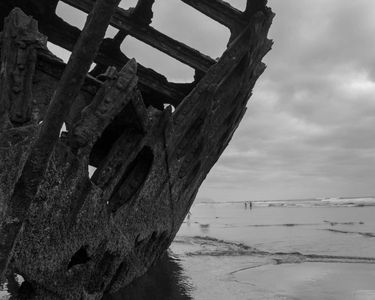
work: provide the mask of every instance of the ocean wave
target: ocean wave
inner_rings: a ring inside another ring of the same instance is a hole
[[[334,229],[330,229],[325,229],[324,230],[336,233],[348,234],[352,234],[359,235],[370,238],[375,238],[375,234],[374,233],[366,232],[350,231],[340,230]]]
[[[366,224],[362,221],[356,222],[353,221],[349,222],[341,222],[329,221],[325,220],[321,223],[289,223],[269,224],[249,224],[245,225],[225,224],[226,229],[227,227],[231,228],[242,227],[240,228],[247,227],[297,227],[304,226],[302,227],[315,226],[321,226],[329,224],[330,226],[343,225],[348,225],[352,226],[357,225],[362,225]]]
[[[277,201],[262,201],[253,203],[254,206],[263,207],[284,207],[288,208],[293,207],[352,207],[360,207],[375,206],[375,198],[367,198],[369,199],[361,198],[356,199],[334,199],[312,200],[299,200]]]
[[[363,221],[357,222],[337,222],[325,220],[322,222],[330,224],[331,226],[342,225],[363,225],[364,223]]]
[[[282,224],[255,224],[245,225],[245,227],[290,227],[307,226],[317,226],[322,224],[320,223],[284,223]]]
[[[179,236],[173,242],[197,246],[199,247],[191,251],[185,252],[185,255],[190,256],[195,256],[199,255],[204,256],[204,255],[213,256],[234,256],[253,255],[266,253],[254,248],[249,246],[242,243],[238,243],[229,241],[222,240],[206,236],[183,237]]]
[[[268,259],[269,263],[278,264],[292,263],[315,262],[340,263],[358,263],[375,264],[375,257],[338,256],[332,255],[306,254],[298,252],[274,252],[262,251],[256,248],[248,246],[246,244],[222,240],[207,236],[182,237],[180,236],[176,238],[176,243],[182,243],[198,245],[199,247],[192,251],[185,252],[184,255],[192,257],[197,256],[251,256],[262,257]]]
[[[253,207],[284,207],[288,208],[293,207],[356,207],[375,206],[375,197],[370,197],[348,198],[343,197],[337,198],[334,197],[330,198],[303,199],[279,200],[266,200],[244,201],[246,202],[238,201],[230,201],[220,202],[210,201],[208,202],[202,201],[196,204],[199,205],[230,205],[234,204],[239,205],[244,205],[251,202]]]

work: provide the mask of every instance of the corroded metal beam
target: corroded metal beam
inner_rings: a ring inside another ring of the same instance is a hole
[[[118,8],[113,16],[112,15],[111,25],[125,32],[143,42],[165,53],[183,63],[190,66],[195,69],[200,71],[207,72],[210,67],[215,64],[215,60],[184,44],[175,40],[151,27],[152,26],[145,25],[139,22],[126,10]],[[94,3],[90,0],[61,0],[64,2],[74,7],[87,13],[91,11]]]
[[[138,63],[138,69],[139,83],[146,89],[150,90],[164,98],[164,103],[168,103],[176,106],[183,98],[187,93],[186,88],[181,89],[180,86],[169,82],[164,76],[152,70],[145,67]],[[55,16],[56,17],[50,19],[49,22],[39,22],[40,30],[49,37],[49,41],[64,48],[69,51],[72,51],[75,43],[79,36],[81,31],[75,27],[67,23],[60,18]],[[128,58],[120,51],[116,51],[111,47],[107,45],[112,40],[106,39],[103,43],[94,61],[99,64],[102,64],[106,66],[116,66],[119,70],[128,62]]]
[[[119,4],[120,0],[98,0],[95,5],[86,24],[85,28],[75,46],[71,57],[52,99],[40,130],[39,135],[34,142],[33,147],[25,163],[20,177],[15,186],[7,212],[8,219],[1,223],[0,232],[0,277],[2,278],[10,261],[19,234],[22,230],[30,206],[38,191],[39,186],[46,172],[53,150],[59,139],[59,132],[68,113],[83,84],[93,59],[104,36],[114,10]],[[10,26],[21,27],[31,23],[32,36],[34,41],[38,38],[36,21],[26,17],[22,11],[18,9],[13,9],[11,17],[17,21],[9,22]]]
[[[36,116],[31,123],[27,121],[29,114],[14,126],[9,121],[0,131],[0,271],[11,249],[12,257],[9,267],[9,274],[16,271],[32,289],[35,298],[52,300],[71,299],[101,299],[105,291],[113,292],[145,273],[167,249],[176,235],[197,194],[199,187],[227,145],[245,112],[255,82],[266,66],[260,62],[273,43],[266,38],[274,14],[259,0],[248,0],[252,5],[242,15],[249,21],[240,31],[236,29],[224,54],[206,73],[196,69],[195,85],[173,113],[169,106],[163,110],[147,107],[147,100],[164,99],[157,93],[158,85],[146,93],[138,91],[136,65],[133,60],[118,73],[112,68],[103,74],[103,68],[107,63],[111,65],[110,56],[115,53],[114,64],[127,62],[128,58],[122,53],[119,46],[128,32],[124,30],[114,39],[100,40],[106,63],[98,64],[96,73],[101,81],[86,76],[96,51],[93,42],[100,32],[104,37],[104,30],[94,30],[95,35],[87,37],[88,25],[76,44],[89,48],[86,54],[76,50],[74,63],[67,66],[48,52],[44,43],[36,48],[35,74],[22,77],[26,86],[32,86],[31,101],[24,101],[20,98],[0,98],[6,105],[0,111],[10,121],[11,115],[6,102],[16,100],[17,108],[22,104]],[[44,4],[57,0],[1,0],[0,5],[0,16],[7,10],[18,3],[53,32],[60,31],[60,43],[76,43],[80,31],[59,19],[60,27],[52,24],[57,18],[54,12]],[[149,14],[142,20],[130,9],[127,15],[133,23],[150,35],[150,27],[144,24],[150,21],[152,0],[141,0]],[[2,51],[10,52],[17,47],[7,47],[5,39],[18,38],[13,34],[2,34]],[[27,216],[14,248],[8,237],[17,234],[20,223]],[[93,9],[100,17],[88,19],[88,24],[104,17],[107,9]],[[53,147],[45,172],[39,172],[44,168],[46,149]],[[54,137],[46,136],[45,131],[48,127],[59,134],[57,143]],[[13,52],[3,58],[2,69],[13,60]],[[7,87],[10,83],[6,77],[0,77],[0,86]],[[66,124],[67,132],[60,133],[62,119]],[[90,178],[88,170],[91,166],[98,168]],[[102,2],[113,2],[119,0],[96,0],[95,6]],[[185,86],[174,85],[177,90],[186,92]],[[23,15],[23,24],[28,24],[30,17]],[[188,55],[183,50],[176,49],[178,55]],[[155,85],[155,78],[149,69],[151,82]],[[12,74],[14,68],[8,68],[6,75]],[[168,47],[179,46],[174,40]],[[115,21],[122,22],[117,12]],[[83,80],[85,76],[85,85],[78,89]],[[15,67],[24,69],[17,61]],[[82,3],[95,0],[77,0]],[[71,29],[67,35],[64,28]],[[34,29],[34,40],[38,35]],[[63,117],[69,109],[69,116]],[[17,51],[17,56],[25,52]]]
[[[232,31],[240,27],[244,27],[247,23],[244,19],[242,12],[234,8],[226,2],[219,0],[180,0],[183,2],[191,6],[197,10],[218,22],[227,27]]]
[[[39,21],[39,28],[40,32],[47,36],[49,41],[71,52],[81,32],[79,29],[71,25],[56,15],[53,9],[57,1],[55,0],[31,0],[27,2],[21,0],[17,5],[29,15],[31,15]],[[194,85],[190,83],[184,84],[176,84],[168,81],[166,77],[150,69],[138,64],[138,75],[141,92],[145,91],[149,94],[153,94],[159,104],[167,103],[176,106],[189,92]],[[107,47],[108,43],[116,44],[114,39],[111,43],[110,39],[106,39],[103,43],[94,61],[98,64],[106,66],[115,66],[120,69],[130,60],[117,48],[111,47]],[[3,18],[8,15],[14,5],[13,0],[4,0],[0,2],[0,17]],[[146,4],[150,5],[149,0],[144,0],[143,5],[138,7],[138,10],[147,8]],[[121,36],[127,36],[126,32],[121,32]],[[137,8],[131,12],[136,15]],[[0,24],[1,31],[2,24]]]

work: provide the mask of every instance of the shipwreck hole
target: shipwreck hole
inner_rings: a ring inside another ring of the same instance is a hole
[[[84,245],[86,246],[82,246],[76,253],[74,253],[69,263],[67,268],[68,270],[72,268],[73,266],[81,264],[84,264],[90,261],[90,257],[88,255],[87,251],[88,245]]]
[[[88,165],[88,172],[90,180],[91,178],[97,169],[97,168],[91,165]]]
[[[146,67],[151,68],[155,71],[167,77],[170,81],[177,82],[190,82],[194,81],[194,76],[195,72],[194,69],[184,64],[164,53],[130,36],[128,36],[122,44],[121,49],[126,56],[130,58],[135,58],[138,62]]]
[[[97,64],[96,63],[92,63],[90,67],[89,72],[90,72],[95,68]]]
[[[121,179],[117,184],[109,201],[109,206],[110,210],[114,213],[121,207],[130,201],[136,193],[140,190],[144,183],[151,169],[153,162],[154,156],[151,148],[145,146],[138,154],[134,160],[129,164],[124,173]]]
[[[105,38],[109,38],[113,39],[118,32],[119,30],[116,29],[116,28],[111,25],[108,26],[104,39]]]
[[[132,8],[136,6],[138,1],[139,0],[124,0],[120,1],[119,7],[123,9],[128,10],[130,8]]]
[[[71,52],[57,45],[50,42],[47,42],[47,46],[49,50],[50,51],[56,56],[64,61],[64,63],[67,63],[71,54]]]
[[[63,135],[67,133],[67,130],[66,123],[64,122],[60,130],[59,136],[61,137]]]
[[[65,64],[67,64],[71,55],[71,52],[53,43],[49,42],[47,42],[47,46],[50,52],[51,52],[56,56],[62,60]],[[89,72],[91,72],[95,67],[96,65],[97,64],[93,62],[90,67]]]
[[[59,1],[56,10],[56,15],[58,16],[71,25],[76,27],[82,30],[85,24],[87,18],[87,14],[82,11],[67,4],[61,1]]]
[[[106,157],[118,139],[123,135],[125,130],[129,128],[129,134],[141,136],[143,135],[142,125],[138,117],[138,114],[132,103],[128,103],[125,107],[112,121],[106,128],[100,137],[95,144],[90,154],[90,159],[89,164],[95,167],[99,166],[101,161]]]
[[[163,103],[163,108],[166,109],[170,107],[172,114],[175,110],[175,106],[174,106],[171,104],[169,104],[165,103],[164,105]]]
[[[244,11],[245,11],[247,3],[247,0],[226,0],[226,2],[230,4],[232,7],[237,9],[243,12]]]
[[[151,25],[156,29],[173,38],[214,58],[220,57],[227,47],[227,44],[230,38],[230,30],[226,27],[203,14],[197,10],[186,4],[181,1],[173,1],[173,5],[170,1],[157,1],[154,5],[154,20]]]

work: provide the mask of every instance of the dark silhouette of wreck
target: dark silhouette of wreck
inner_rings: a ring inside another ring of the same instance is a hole
[[[0,0],[1,31],[0,119],[0,269],[2,277],[13,272],[22,275],[37,299],[100,299],[104,292],[114,291],[142,275],[168,248],[190,208],[200,185],[227,145],[244,114],[255,82],[265,68],[261,60],[272,46],[266,35],[274,17],[265,0],[248,0],[246,9],[243,13],[221,0],[180,0],[230,29],[231,37],[226,51],[217,61],[167,36],[151,27],[153,0],[139,0],[135,8],[125,10],[118,8],[119,0],[61,0],[72,6],[90,14],[82,32],[54,14],[59,0]],[[195,69],[195,81],[187,84],[169,83],[166,78],[126,57],[119,48],[127,35],[131,35]],[[47,40],[73,52],[67,66],[46,48]],[[113,39],[103,39],[109,23],[119,30]],[[97,168],[90,179],[88,171],[89,165]],[[95,69],[88,73],[92,61],[96,63]],[[67,131],[59,133],[64,122]],[[166,104],[174,105],[175,112]]]

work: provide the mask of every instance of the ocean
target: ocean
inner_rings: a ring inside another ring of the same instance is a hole
[[[186,218],[168,252],[147,274],[129,286],[112,295],[105,295],[104,300],[160,300],[247,300],[281,299],[290,300],[375,300],[375,198],[320,199],[279,201],[254,201],[251,208],[248,202],[237,202],[217,203],[213,202],[197,203],[192,207],[190,216]],[[0,299],[10,299],[4,286]]]
[[[167,256],[146,275],[129,287],[106,299],[117,300],[127,299],[136,300],[150,299],[171,300],[187,299],[202,300],[271,300],[275,299],[294,300],[375,300],[375,198],[330,198],[321,199],[278,201],[264,201],[252,202],[252,209],[243,202],[216,203],[212,202],[198,203],[192,207],[191,214],[184,222]]]

